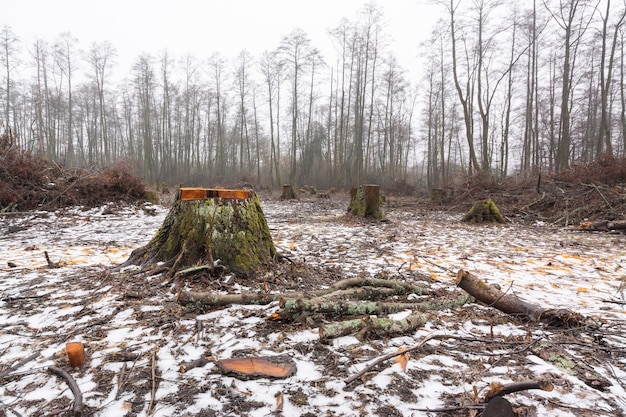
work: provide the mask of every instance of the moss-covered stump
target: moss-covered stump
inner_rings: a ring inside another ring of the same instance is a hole
[[[380,186],[369,184],[351,188],[350,193],[351,197],[348,209],[348,213],[357,216],[362,217],[375,218],[381,220],[385,218],[382,210],[383,200],[380,194]]]
[[[253,191],[193,188],[179,190],[176,200],[160,228],[148,244],[133,251],[128,260],[122,265],[139,265],[145,268],[162,262],[173,270],[179,270],[200,264],[213,266],[217,260],[230,271],[238,275],[248,275],[264,269],[271,264],[276,254],[276,250],[265,219],[258,196]]]
[[[296,195],[294,186],[290,184],[284,184],[282,188],[282,193],[280,198],[283,200],[294,200],[296,199]]]
[[[478,223],[486,222],[499,223],[503,223],[504,219],[496,205],[491,199],[487,199],[487,200],[475,202],[473,206],[468,213],[465,214],[462,220],[465,222]]]

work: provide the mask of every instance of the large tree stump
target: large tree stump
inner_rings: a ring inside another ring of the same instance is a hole
[[[123,265],[139,265],[146,268],[162,261],[173,270],[177,270],[203,264],[213,267],[218,259],[229,270],[239,275],[248,275],[260,270],[270,264],[277,253],[257,195],[253,191],[198,188],[181,188],[173,205],[160,228],[148,244],[133,251],[127,261]]]
[[[296,199],[296,195],[294,186],[290,184],[284,184],[282,188],[282,193],[280,198],[283,200],[294,200]]]
[[[350,189],[351,200],[348,207],[348,213],[361,217],[372,217],[378,219],[383,219],[384,215],[381,207],[383,203],[379,185],[366,184],[358,187],[354,187]]]
[[[504,219],[496,205],[491,199],[487,199],[487,200],[475,202],[473,206],[467,214],[465,214],[462,220],[466,222],[476,223],[487,222],[503,223]]]

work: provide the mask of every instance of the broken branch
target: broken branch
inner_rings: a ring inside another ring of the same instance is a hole
[[[22,359],[13,365],[0,372],[0,380],[6,376],[26,363],[34,359],[39,356],[39,352],[35,352],[29,356],[23,359]]]
[[[583,326],[587,324],[588,319],[580,314],[567,309],[546,309],[531,303],[524,301],[512,294],[508,294],[503,292],[497,288],[489,285],[471,273],[463,270],[458,270],[456,281],[457,285],[478,300],[487,305],[495,308],[507,314],[520,317],[533,322],[542,322],[552,326],[563,327],[574,327]]]
[[[513,393],[526,390],[537,389],[547,391],[551,391],[555,388],[552,383],[548,381],[523,381],[521,382],[513,383],[505,385],[496,382],[491,384],[489,392],[485,396],[483,402],[488,403],[493,397],[502,396]]]
[[[378,335],[390,336],[410,332],[416,330],[426,324],[430,317],[422,314],[413,314],[403,319],[397,320],[386,318],[367,317],[328,324],[319,328],[319,335],[321,339],[330,339],[356,333],[359,340],[364,339],[366,334],[375,333]]]
[[[81,415],[83,407],[83,401],[82,394],[75,380],[69,373],[62,369],[55,366],[49,366],[48,369],[51,372],[65,379],[68,384],[70,389],[74,396],[74,404],[72,410],[74,415],[79,416]]]
[[[407,348],[398,350],[385,355],[380,357],[372,362],[366,366],[360,371],[344,380],[345,384],[347,385],[360,378],[376,366],[381,363],[389,359],[421,348],[429,341],[433,339],[446,338],[449,336],[441,335],[437,335],[431,333],[424,338],[417,344]]]

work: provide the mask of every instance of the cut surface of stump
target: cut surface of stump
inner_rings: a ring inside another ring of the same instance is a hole
[[[383,203],[379,185],[367,184],[351,188],[350,193],[351,198],[348,208],[348,213],[360,217],[375,218],[381,220],[385,218],[382,209]]]
[[[258,196],[251,190],[234,190],[203,188],[181,188],[173,205],[160,228],[148,244],[133,251],[127,261],[123,265],[139,265],[146,268],[161,262],[176,270],[204,264],[212,268],[218,260],[230,271],[238,275],[249,275],[270,265],[277,253],[265,219]]]
[[[490,198],[486,200],[475,202],[473,206],[468,213],[465,214],[462,220],[465,222],[476,223],[488,222],[497,223],[504,223],[504,219],[496,205]]]

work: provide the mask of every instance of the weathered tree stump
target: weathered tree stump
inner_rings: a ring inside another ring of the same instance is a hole
[[[292,200],[296,199],[296,196],[294,186],[290,184],[284,184],[282,190],[281,199],[284,200]]]
[[[473,206],[467,214],[465,214],[462,220],[465,222],[478,223],[484,222],[503,223],[504,219],[496,205],[491,199],[487,199],[487,200],[475,202]]]
[[[358,187],[354,187],[350,189],[351,200],[348,207],[348,213],[361,217],[372,217],[378,219],[383,219],[384,215],[381,207],[383,203],[379,185],[366,184]]]
[[[230,271],[238,275],[248,275],[260,270],[269,265],[277,254],[257,195],[253,191],[198,188],[180,188],[176,201],[166,217],[161,227],[147,245],[134,250],[127,261],[122,266],[139,265],[145,268],[162,262],[173,271],[203,264],[213,268],[217,260]]]

